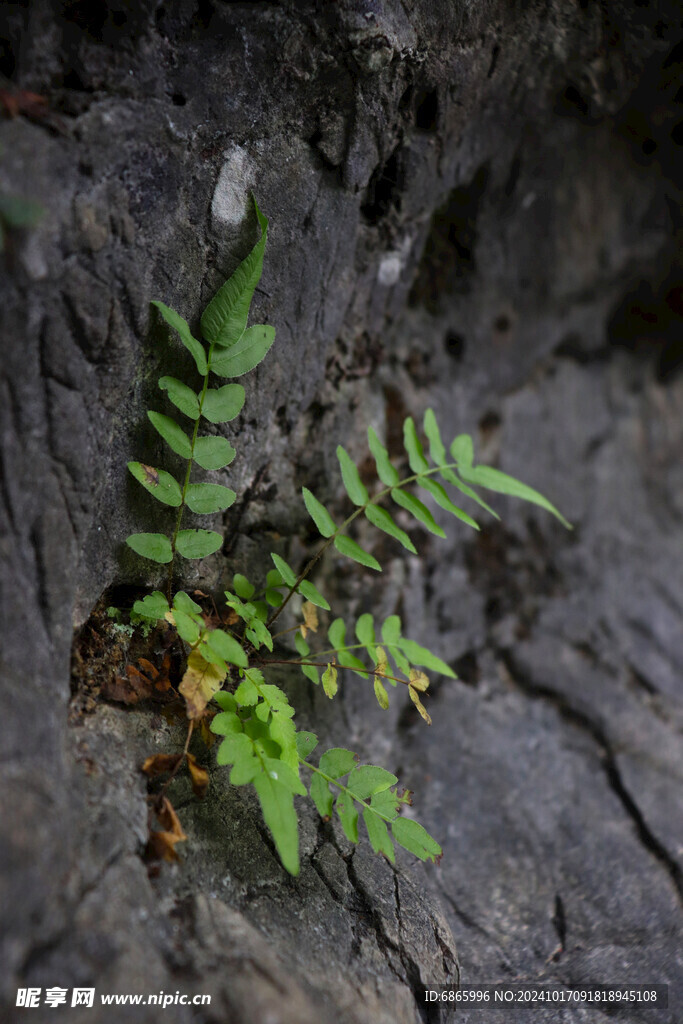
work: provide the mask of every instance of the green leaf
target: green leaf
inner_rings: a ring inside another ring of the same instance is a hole
[[[295,634],[294,639],[295,647],[302,658],[306,658],[310,653],[310,647],[300,632],[298,630]]]
[[[190,510],[199,514],[208,514],[227,509],[234,503],[236,496],[235,491],[221,485],[204,483],[197,483],[188,485],[186,496],[186,503]]]
[[[439,845],[419,823],[411,819],[398,817],[391,824],[393,837],[400,845],[423,861],[432,860],[442,855],[442,850]]]
[[[236,453],[234,448],[225,438],[216,436],[205,436],[196,438],[193,457],[195,462],[205,470],[218,470],[230,465],[234,458]]]
[[[329,748],[322,756],[319,763],[319,769],[331,778],[338,779],[349,773],[357,764],[357,757],[353,752],[345,748]]]
[[[226,736],[219,748],[217,755],[217,763],[222,766],[229,764],[238,763],[250,760],[253,756],[253,745],[249,737],[243,732],[230,732]]]
[[[426,435],[430,446],[430,455],[435,464],[441,466],[448,462],[446,449],[441,438],[435,415],[431,408],[425,411],[423,423],[425,435]]]
[[[234,345],[242,335],[246,326],[249,309],[254,291],[262,273],[263,258],[267,237],[268,220],[260,211],[254,198],[257,219],[262,232],[261,238],[229,279],[225,282],[205,309],[201,319],[201,327],[204,337],[210,342],[224,347]]]
[[[283,866],[291,874],[296,876],[299,871],[298,840],[298,822],[292,795],[286,786],[266,772],[256,776],[253,783],[260,801],[264,819],[272,835]]]
[[[176,549],[179,554],[188,559],[199,559],[209,556],[220,549],[224,540],[223,536],[217,532],[198,529],[189,529],[179,531],[176,538]]]
[[[319,674],[319,670],[315,667],[311,665],[307,665],[303,666],[300,666],[303,675],[317,686],[320,682]]]
[[[445,510],[449,512],[468,525],[477,530],[481,529],[476,521],[451,501],[442,485],[436,481],[429,477],[421,477],[418,482],[420,486],[433,496],[438,504]]]
[[[478,466],[470,469],[460,468],[460,473],[464,480],[476,486],[480,486],[493,491],[518,498],[537,505],[554,515],[567,529],[572,529],[571,525],[559,511],[540,493],[516,479],[494,468],[485,466]]]
[[[384,854],[392,864],[395,862],[395,850],[385,822],[381,817],[368,808],[364,808],[362,812],[363,819],[367,830],[369,841],[374,852]]]
[[[466,469],[472,466],[473,458],[473,446],[472,439],[469,435],[461,434],[454,439],[450,447],[450,451],[454,461],[458,463],[459,471],[462,473],[463,468]]]
[[[398,489],[391,490],[391,498],[400,506],[407,510],[415,518],[434,534],[442,538],[446,536],[442,528],[435,522],[434,518],[428,508],[416,497],[412,494]]]
[[[242,732],[242,724],[237,714],[231,709],[223,711],[215,715],[210,724],[210,729],[214,734],[223,736],[231,734],[237,734]],[[222,706],[222,702],[218,698],[226,696],[225,691],[214,695],[214,699]],[[227,694],[233,700],[232,708],[236,706],[233,695]]]
[[[293,587],[297,579],[296,575],[289,565],[277,554],[271,552],[271,558],[284,583],[289,587]]]
[[[424,456],[422,445],[418,438],[414,422],[411,416],[405,419],[403,430],[404,436],[404,446],[408,454],[409,464],[413,472],[417,474],[422,474],[429,470],[429,465]]]
[[[214,354],[211,365],[211,370],[219,376],[232,378],[241,376],[249,372],[262,362],[273,344],[275,337],[275,329],[269,325],[254,325],[246,330],[233,347]]]
[[[177,631],[182,640],[183,640],[191,645],[195,645],[199,639],[199,627],[188,614],[175,608],[173,612],[173,617]]]
[[[206,354],[202,343],[194,338],[187,323],[180,315],[160,301],[155,300],[151,303],[160,313],[164,319],[178,334],[182,343],[194,358],[200,376],[205,376],[207,372]]]
[[[358,812],[351,796],[343,791],[338,794],[335,805],[344,833],[349,841],[356,843],[358,842]]]
[[[173,601],[174,609],[178,609],[188,614],[200,615],[202,610],[200,605],[193,600],[185,591],[180,591],[175,594]]]
[[[206,419],[215,424],[231,421],[237,417],[243,408],[245,400],[245,389],[239,384],[228,384],[216,389],[210,388],[206,391],[202,407],[202,413]]]
[[[373,809],[391,819],[395,818],[398,812],[399,800],[394,789],[389,789],[380,791],[373,794],[370,799],[370,803]]]
[[[460,480],[455,474],[449,471],[448,475],[445,470],[441,475],[446,480],[453,485],[462,493],[473,500],[488,512],[496,519],[500,519],[499,515],[487,502],[482,499],[480,495],[467,485]]]
[[[298,776],[299,766],[299,756],[297,750],[295,722],[281,711],[274,710],[271,715],[269,727],[271,737],[277,742],[281,749],[280,760],[288,765]]]
[[[128,469],[138,482],[151,494],[158,500],[165,504],[175,507],[181,506],[182,494],[180,486],[174,478],[168,472],[137,462],[128,462]]]
[[[213,698],[222,709],[227,712],[236,712],[237,704],[234,695],[225,691],[220,691],[215,694]]]
[[[355,626],[355,631],[358,642],[372,648],[375,643],[375,633],[373,616],[368,613],[364,613],[358,619]]]
[[[255,705],[259,698],[258,690],[250,678],[246,675],[239,685],[235,693],[235,698],[238,704],[242,706],[251,706]]]
[[[340,650],[337,654],[337,660],[342,667],[350,669],[364,679],[368,679],[368,672],[366,667],[360,659],[348,651],[344,650]]]
[[[399,641],[401,649],[409,660],[411,664],[433,670],[451,678],[457,678],[456,673],[442,660],[425,648],[411,640],[401,638]]]
[[[163,618],[169,610],[169,604],[164,594],[159,591],[155,591],[151,594],[147,594],[142,600],[137,600],[133,606],[133,611],[140,616],[155,621]]]
[[[308,795],[307,791],[296,773],[286,762],[281,759],[267,757],[265,761],[266,770],[271,778],[279,782],[289,790],[293,794],[304,796]]]
[[[370,797],[373,793],[380,792],[389,788],[398,782],[397,777],[379,766],[371,765],[361,765],[354,768],[347,781],[347,788],[357,797],[364,800]]]
[[[392,615],[387,618],[383,624],[382,629],[382,638],[388,649],[388,652],[400,671],[409,676],[410,668],[410,664],[402,653],[396,648],[401,640],[401,621],[399,615]]]
[[[333,620],[328,629],[328,638],[333,648],[337,649],[345,647],[345,641],[346,627],[343,619],[339,617]]]
[[[192,448],[190,440],[180,426],[171,417],[152,411],[148,411],[147,415],[155,428],[173,451],[184,458],[189,459],[192,453]]]
[[[332,815],[334,800],[327,781],[320,775],[314,772],[310,782],[310,795],[321,817],[328,818]]]
[[[246,654],[239,642],[224,631],[220,629],[216,629],[206,633],[206,643],[224,660],[228,663],[236,665],[243,668],[247,668],[248,662]]]
[[[306,731],[301,731],[296,733],[296,746],[299,757],[305,759],[310,755],[317,745],[318,741],[317,737],[314,733]]]
[[[336,667],[330,664],[329,663],[322,675],[322,683],[323,689],[327,697],[331,700],[336,694],[338,689],[337,676],[338,675]]]
[[[169,538],[159,533],[136,533],[127,537],[126,543],[138,554],[155,562],[164,564],[172,561],[172,550]]]
[[[332,518],[325,507],[317,500],[310,490],[304,487],[302,491],[305,505],[318,530],[323,537],[329,538],[336,532],[337,528]]]
[[[371,555],[359,546],[355,541],[343,535],[340,535],[335,538],[334,543],[335,548],[343,555],[350,558],[358,563],[381,572],[382,570],[378,561]]]
[[[315,605],[325,610],[330,610],[330,605],[317,588],[309,581],[304,580],[300,584],[298,589],[302,596]]]
[[[251,669],[245,675],[254,681],[261,696],[268,707],[281,713],[290,718],[294,716],[294,710],[291,706],[287,696],[281,688],[275,685],[264,683],[263,675],[259,670]]]
[[[199,399],[195,392],[182,382],[169,376],[163,376],[158,383],[160,389],[167,392],[170,400],[178,409],[191,419],[195,420],[199,418]]]
[[[390,462],[388,452],[380,442],[373,428],[369,426],[368,431],[368,437],[370,450],[375,460],[378,476],[381,482],[390,487],[396,486],[400,480],[399,473]]]
[[[396,539],[410,552],[416,554],[417,552],[412,542],[407,534],[397,526],[388,511],[375,505],[369,505],[365,510],[364,514],[371,523],[378,528]]]
[[[247,600],[252,597],[255,591],[255,587],[250,583],[246,577],[241,574],[237,573],[233,577],[233,587],[236,593],[239,597]]]
[[[244,785],[252,782],[258,775],[262,774],[262,768],[261,763],[258,757],[251,755],[251,756],[243,758],[237,763],[233,767],[230,774],[230,784],[235,786]]]
[[[369,498],[367,490],[363,484],[356,466],[343,447],[339,445],[336,450],[337,457],[340,464],[343,482],[348,495],[353,503],[358,506],[362,506],[368,502]]]

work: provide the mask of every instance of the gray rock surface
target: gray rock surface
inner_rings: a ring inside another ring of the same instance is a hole
[[[2,996],[12,1020],[17,985],[96,986],[99,992],[211,993],[211,1007],[166,1009],[168,1021],[388,1022],[448,1019],[448,1008],[430,1014],[418,999],[425,983],[498,981],[669,982],[671,1003],[658,1022],[679,1020],[683,1003],[680,908],[682,889],[681,511],[680,238],[679,4],[442,2],[229,4],[214,0],[98,4],[37,2],[0,11],[0,69],[10,87],[45,95],[50,112],[0,122],[0,191],[39,199],[45,214],[33,230],[11,233],[0,282],[3,335],[1,544],[2,554]],[[541,513],[500,501],[504,522],[474,536],[448,523],[448,543],[416,531],[422,558],[403,558],[388,542],[379,546],[386,571],[378,583],[331,559],[322,577],[338,608],[402,614],[408,630],[457,666],[461,680],[433,685],[431,730],[397,700],[383,716],[356,679],[333,704],[292,684],[303,718],[324,735],[388,766],[416,793],[416,814],[445,845],[441,866],[422,868],[405,857],[394,870],[302,807],[302,873],[293,881],[280,869],[249,794],[229,789],[219,769],[202,804],[179,779],[173,796],[189,838],[182,861],[150,880],[142,857],[148,822],[141,759],[182,742],[179,728],[155,713],[86,702],[68,683],[71,641],[107,588],[156,583],[122,547],[127,532],[148,527],[152,506],[127,477],[124,463],[159,444],[144,423],[160,372],[190,372],[181,349],[170,353],[148,301],[162,298],[196,325],[202,307],[254,239],[249,189],[273,222],[255,313],[279,331],[275,349],[247,383],[247,407],[231,433],[238,451],[229,484],[246,499],[225,515],[226,548],[183,581],[213,590],[236,569],[259,573],[267,547],[292,536],[290,554],[300,558],[309,542],[300,486],[341,504],[334,448],[340,439],[360,459],[371,422],[398,458],[400,420],[432,405],[446,435],[474,431],[478,456],[542,489],[575,524],[571,535]],[[592,1009],[517,1011],[516,1021],[607,1020]],[[98,1008],[87,1019],[157,1021],[158,1008]],[[465,1009],[461,1021],[508,1019]],[[616,1019],[651,1019],[635,1006]]]

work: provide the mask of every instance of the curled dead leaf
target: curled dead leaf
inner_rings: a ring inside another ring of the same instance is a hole
[[[151,831],[147,846],[147,855],[150,860],[167,860],[171,861],[178,860],[178,855],[175,849],[176,844],[187,839],[177,815],[168,798],[163,796],[161,806],[156,810],[157,817],[162,827],[162,831]]]
[[[182,756],[181,754],[157,754],[146,758],[142,765],[141,770],[151,778],[157,777],[159,775],[171,772],[175,769]]]
[[[209,785],[209,776],[207,770],[199,765],[192,754],[188,753],[187,758],[188,769],[190,774],[192,787],[194,794],[199,798],[204,798]]]

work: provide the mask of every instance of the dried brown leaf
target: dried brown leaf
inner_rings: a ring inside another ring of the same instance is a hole
[[[303,638],[305,639],[308,631],[309,630],[314,633],[318,631],[319,622],[317,610],[316,606],[309,601],[305,601],[302,607],[302,612],[304,620],[304,624],[299,627]]]
[[[163,797],[161,807],[155,812],[162,827],[162,831],[151,831],[147,846],[147,856],[151,859],[160,859],[172,861],[178,859],[178,855],[175,849],[176,844],[187,839],[176,813],[167,797]]]
[[[152,778],[162,774],[172,772],[176,767],[182,755],[176,754],[159,754],[148,757],[143,763],[141,770],[146,774]]]
[[[209,776],[207,770],[199,765],[192,754],[188,753],[187,758],[188,769],[190,774],[193,792],[198,798],[204,798],[209,785]]]

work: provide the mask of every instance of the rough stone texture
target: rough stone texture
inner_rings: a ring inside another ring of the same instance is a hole
[[[465,981],[670,982],[673,1008],[656,1019],[675,1022],[683,1004],[680,922],[682,880],[681,509],[680,260],[679,6],[672,3],[397,3],[47,2],[2,5],[0,69],[13,85],[48,97],[49,119],[16,118],[0,124],[0,189],[41,199],[46,213],[34,231],[13,235],[2,277],[2,776],[3,998],[12,1004],[17,984],[96,985],[100,992],[211,992],[211,1008],[165,1010],[164,1020],[379,1021],[425,1020],[416,996],[423,984],[457,978],[454,936]],[[431,732],[397,701],[383,717],[356,680],[334,705],[295,687],[305,720],[390,767],[416,792],[419,817],[445,844],[442,865],[424,870],[403,859],[395,872],[302,809],[303,873],[293,882],[280,870],[248,794],[231,791],[217,770],[205,804],[176,789],[189,841],[183,863],[150,882],[140,855],[146,835],[145,789],[137,764],[180,738],[160,716],[98,704],[95,713],[69,720],[71,639],[107,586],[139,584],[141,568],[121,547],[128,531],[147,528],[152,505],[126,477],[125,462],[158,444],[143,421],[160,372],[189,372],[180,350],[170,359],[147,303],[159,297],[196,323],[201,307],[255,238],[247,192],[253,187],[273,226],[255,313],[278,329],[277,347],[248,382],[247,410],[235,426],[239,456],[230,471],[230,485],[249,499],[226,514],[227,548],[187,580],[211,589],[236,568],[260,571],[264,547],[292,535],[295,558],[311,540],[297,492],[303,483],[337,502],[336,442],[362,458],[364,427],[373,422],[399,457],[398,423],[432,404],[447,436],[474,429],[479,456],[543,489],[576,524],[571,536],[543,515],[500,501],[505,521],[472,538],[450,524],[447,545],[416,532],[424,558],[403,560],[389,543],[379,545],[386,568],[381,584],[330,563],[327,587],[350,611],[401,612],[411,631],[458,666],[462,680],[433,687]],[[608,1019],[589,1010],[533,1012],[533,1021]],[[117,1020],[157,1020],[150,1008],[118,1013]],[[621,1019],[647,1019],[636,1007]],[[89,1020],[115,1019],[101,1008]]]

